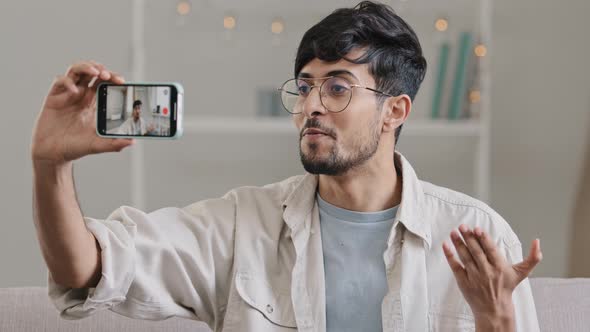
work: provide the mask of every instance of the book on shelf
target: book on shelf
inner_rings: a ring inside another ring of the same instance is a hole
[[[462,32],[460,36],[457,55],[457,59],[448,109],[448,119],[455,120],[460,118],[468,88],[466,83],[467,81],[467,69],[471,59],[472,49],[472,37],[470,32]]]
[[[450,46],[448,41],[445,41],[440,44],[439,51],[437,62],[437,69],[435,81],[435,85],[431,108],[431,116],[433,119],[437,119],[441,117],[441,105],[443,101],[444,85],[446,80],[449,54],[450,50]]]
[[[438,53],[432,98],[430,115],[432,119],[438,119],[459,120],[473,117],[474,108],[478,107],[478,101],[471,102],[470,94],[473,89],[478,91],[479,68],[479,64],[473,52],[474,41],[471,33],[465,31],[460,34],[456,43],[452,43],[450,39],[446,37],[438,43]]]

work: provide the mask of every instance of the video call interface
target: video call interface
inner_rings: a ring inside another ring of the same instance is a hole
[[[171,87],[143,86],[107,86],[106,111],[106,133],[114,135],[145,136],[170,136],[170,122],[171,108],[170,97]]]

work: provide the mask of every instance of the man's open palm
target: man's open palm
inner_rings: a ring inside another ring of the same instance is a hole
[[[463,295],[470,306],[476,319],[490,319],[494,317],[513,317],[514,313],[512,298],[513,291],[521,281],[528,277],[537,264],[543,259],[540,247],[540,241],[537,239],[532,242],[530,253],[528,257],[518,264],[510,265],[498,251],[494,243],[487,234],[477,227],[472,230],[465,225],[460,225],[459,230],[461,235],[456,231],[451,232],[451,239],[459,257],[460,261],[455,257],[451,248],[447,243],[443,243],[443,250]]]

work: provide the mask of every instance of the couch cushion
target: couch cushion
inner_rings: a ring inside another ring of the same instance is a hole
[[[590,328],[590,278],[573,278],[569,279],[551,278],[530,278],[534,298],[541,331],[582,332],[587,332]]]

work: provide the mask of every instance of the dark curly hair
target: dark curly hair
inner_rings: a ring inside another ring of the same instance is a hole
[[[354,7],[337,9],[308,30],[304,35],[298,48],[295,63],[295,77],[297,77],[304,66],[315,58],[330,62],[342,59],[358,64],[369,63],[369,73],[374,77],[376,84],[376,89],[392,95],[407,94],[413,101],[424,78],[427,66],[418,38],[413,30],[390,6],[370,1],[363,1]],[[350,59],[345,56],[355,48],[365,48],[365,53],[356,59]],[[380,106],[387,97],[378,93],[377,97]],[[396,129],[395,139],[397,143],[403,124]]]

